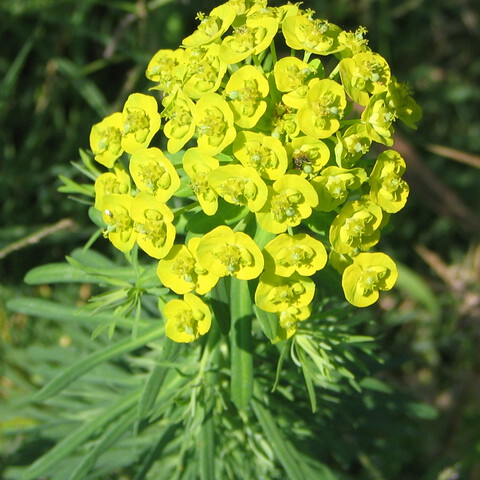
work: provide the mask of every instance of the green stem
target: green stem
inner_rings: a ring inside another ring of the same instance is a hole
[[[177,209],[173,209],[172,211],[175,217],[176,218],[177,218],[182,214],[188,211],[200,206],[200,205],[198,201],[194,201],[186,205]]]
[[[309,52],[305,51],[304,54],[303,61],[306,63],[308,63],[309,60],[311,55],[311,52]]]
[[[330,79],[334,79],[334,77],[338,74],[340,67],[340,63],[337,64],[337,65],[330,74],[329,77]]]
[[[275,43],[272,41],[270,45],[271,56],[274,66],[277,62],[277,55]]]
[[[233,402],[239,410],[245,409],[251,400],[253,393],[253,375],[252,334],[251,330],[252,322],[252,304],[247,281],[231,278],[230,302],[231,318],[230,340],[231,354],[231,387],[230,385],[231,398]]]

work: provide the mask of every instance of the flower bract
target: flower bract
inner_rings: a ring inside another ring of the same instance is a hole
[[[135,228],[135,224],[131,214],[131,210],[133,201],[133,197],[127,194],[113,194],[104,196],[100,206],[102,213],[102,217],[107,227],[104,233],[115,247],[121,251],[126,252],[130,251],[133,247],[135,243],[137,234]]]
[[[396,282],[398,275],[396,265],[390,257],[383,253],[361,253],[353,259],[353,263],[344,270],[342,277],[342,286],[347,300],[352,304],[358,307],[366,307],[376,302],[379,296],[379,290],[390,290]]]
[[[217,282],[219,277],[207,271],[198,261],[196,257],[196,251],[201,238],[193,237],[189,241],[187,246],[183,245],[174,245],[166,256],[161,259],[158,265],[157,270],[158,277],[164,285],[178,294],[182,294],[194,291],[198,294],[203,295],[211,290]]]
[[[157,101],[154,97],[138,93],[134,93],[129,96],[124,106],[122,114],[123,129],[122,134],[122,148],[128,153],[134,153],[136,150],[147,147],[153,137],[159,129],[161,124]]]
[[[264,264],[263,256],[259,248],[253,240],[246,234],[242,232],[235,232],[230,228],[226,226],[219,226],[202,237],[197,248],[197,257],[199,262],[207,271],[211,272],[219,277],[228,276],[233,276],[241,280],[249,280],[258,277],[263,270]]]
[[[130,162],[130,172],[138,190],[148,193],[156,198],[160,201],[165,202],[173,195],[180,185],[180,180],[176,171],[172,164],[160,149],[154,147],[136,151],[131,157]]]
[[[260,277],[258,285],[255,294],[255,302],[261,309],[270,312],[283,312],[290,307],[300,308],[308,306],[313,299],[315,292],[315,284],[309,277],[305,277],[295,274],[289,277],[281,277],[269,272],[264,272]]]
[[[131,215],[135,223],[135,229],[137,233],[137,242],[140,247],[153,258],[162,258],[168,253],[174,242],[176,231],[173,225],[173,214],[169,208],[155,197],[145,192],[140,192],[134,199],[131,206]]]
[[[265,269],[273,271],[276,275],[288,277],[296,272],[304,276],[310,276],[324,267],[327,261],[327,253],[325,247],[320,241],[305,233],[294,234],[296,235],[281,234],[277,236],[264,247],[265,265]]]
[[[166,304],[164,310],[164,314],[166,318],[165,333],[171,340],[181,343],[188,343],[194,341],[209,331],[212,323],[212,315],[207,305],[199,298],[191,293],[185,293],[183,300],[177,299],[173,299]]]
[[[103,120],[92,127],[90,135],[90,145],[96,161],[108,168],[112,168],[117,158],[121,156],[123,152],[122,139],[123,121],[121,113],[118,112],[104,118]]]

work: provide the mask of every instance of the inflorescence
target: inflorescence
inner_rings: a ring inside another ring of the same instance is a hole
[[[294,335],[298,322],[309,318],[316,285],[311,277],[328,263],[341,274],[345,298],[356,307],[370,306],[378,299],[380,290],[391,290],[397,279],[397,266],[386,254],[373,251],[390,216],[405,206],[409,190],[402,177],[406,162],[392,147],[394,123],[398,118],[412,128],[422,115],[408,88],[393,77],[386,60],[369,48],[364,27],[350,33],[325,20],[315,19],[313,11],[301,9],[299,3],[270,8],[265,0],[230,0],[206,14],[198,14],[198,30],[183,40],[181,48],[158,50],[149,63],[145,76],[154,83],[152,95],[132,93],[121,111],[108,116],[91,129],[90,144],[95,160],[110,170],[95,180],[95,207],[102,212],[106,236],[119,251],[129,252],[136,244],[158,262],[157,273],[161,283],[183,298],[169,301],[164,308],[167,336],[178,342],[190,342],[209,331],[212,319],[207,295],[222,277],[231,276],[243,281],[255,280],[254,300],[258,308],[278,315],[278,341]],[[225,221],[202,236],[177,234],[179,218],[186,209],[208,217],[217,216],[229,204],[236,206],[239,214]],[[375,160],[370,152],[373,143],[388,147]],[[172,154],[182,154],[181,163],[172,163]],[[167,153],[151,143],[162,144],[162,132]],[[277,52],[290,52],[278,59]]]

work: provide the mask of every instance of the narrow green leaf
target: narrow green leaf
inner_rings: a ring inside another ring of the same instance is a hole
[[[154,405],[161,387],[162,387],[166,376],[171,367],[169,365],[176,357],[180,348],[179,344],[172,341],[166,337],[164,339],[164,348],[159,360],[153,369],[148,378],[140,400],[139,402],[137,415],[139,419],[143,419],[149,415]]]
[[[252,345],[252,334],[251,330],[252,316],[252,304],[247,281],[231,278],[231,294],[230,298],[231,318],[232,323],[229,334],[230,338],[231,356],[231,398],[234,404],[241,410],[245,408],[249,403],[253,393],[253,368]]]
[[[145,480],[150,469],[161,456],[163,451],[165,448],[175,436],[176,430],[184,424],[182,422],[177,424],[169,425],[162,433],[159,437],[157,443],[153,446],[148,454],[142,461],[141,468],[137,475],[135,476],[134,480]]]
[[[255,414],[265,435],[277,457],[291,480],[307,480],[300,466],[301,463],[297,456],[294,448],[281,433],[268,409],[263,406],[258,400],[254,399],[252,406]]]
[[[120,418],[116,419],[111,428],[106,431],[102,437],[81,461],[71,474],[68,480],[83,480],[86,478],[86,474],[93,468],[99,456],[106,452],[110,447],[116,443],[126,430],[133,426],[136,416],[136,409],[133,407],[125,413]]]
[[[209,408],[206,413],[201,429],[199,448],[200,450],[199,454],[200,472],[200,480],[211,480],[216,478],[215,473],[215,444],[214,431],[213,412],[213,408]]]
[[[4,75],[0,85],[0,98],[1,100],[9,98],[10,94],[18,84],[17,80],[21,74],[22,69],[31,50],[35,43],[37,35],[38,29],[23,43],[22,47],[19,51],[15,59],[11,62],[7,71]],[[4,110],[8,112],[8,109]]]
[[[82,322],[96,324],[105,324],[110,322],[112,318],[112,313],[100,313],[82,310],[77,307],[66,306],[48,300],[26,297],[18,297],[7,301],[7,307],[9,310],[33,316],[66,322],[72,322],[77,323]],[[126,317],[119,317],[115,320],[118,325],[131,328],[135,320],[134,318]],[[144,326],[151,324],[151,320],[145,319],[141,319],[137,325]]]
[[[100,176],[102,172],[97,168],[96,164],[92,161],[92,156],[88,155],[86,151],[82,149],[79,149],[79,154],[83,164],[87,170],[83,170],[87,176],[93,180],[94,180],[99,176]],[[84,70],[85,72],[85,68],[84,66]]]
[[[310,462],[311,466],[307,464],[304,457],[297,451],[293,445],[282,433],[275,421],[274,417],[266,406],[258,399],[255,398],[251,402],[253,410],[266,437],[281,464],[284,468],[290,480],[335,480],[333,473],[324,465],[318,462]]]
[[[402,264],[397,264],[398,272],[399,274],[397,282],[397,287],[405,292],[412,297],[426,308],[436,317],[437,317],[440,311],[440,304],[437,297],[433,292],[430,287],[421,276]]]
[[[114,267],[116,266],[111,259],[100,253],[96,251],[91,249],[77,248],[71,253],[70,257],[74,259],[84,265],[88,267],[98,268],[100,269]]]
[[[114,405],[109,405],[95,417],[90,421],[85,423],[71,433],[58,443],[47,453],[34,462],[25,472],[21,480],[35,480],[45,475],[55,471],[55,467],[58,463],[86,441],[96,432],[101,431],[104,426],[115,420],[126,410],[134,406],[140,394],[140,391],[136,391],[123,398]]]
[[[280,376],[283,366],[283,364],[288,353],[290,348],[291,342],[292,341],[285,341],[281,350],[280,356],[277,365],[275,379],[274,384],[272,387],[272,391],[273,393],[276,389],[280,380]]]
[[[254,309],[255,315],[260,324],[261,327],[264,333],[271,342],[275,338],[277,334],[278,324],[278,320],[275,314],[270,312],[266,312],[259,308],[255,304]]]
[[[229,293],[230,279],[229,277],[222,277],[209,295],[210,299],[210,304],[214,313],[215,319],[223,335],[228,335],[231,326],[230,309],[229,305],[230,301]]]
[[[103,222],[102,214],[99,210],[93,207],[90,207],[88,211],[88,215],[91,221],[97,226],[103,229],[106,226],[104,220]]]
[[[58,191],[62,193],[77,194],[89,196],[94,196],[94,190],[93,185],[89,184],[82,184],[78,183],[63,175],[59,175],[59,179],[63,182],[63,185],[58,188]]]
[[[108,103],[104,96],[95,83],[90,80],[86,77],[81,69],[68,59],[62,57],[53,59],[58,69],[63,75],[70,80],[73,86],[77,91],[92,108],[95,112],[101,116],[106,116],[109,112]]]
[[[314,414],[317,410],[317,402],[314,383],[311,375],[309,371],[305,366],[303,362],[302,363],[302,370],[310,402],[312,411]]]
[[[159,337],[163,332],[163,327],[156,324],[143,331],[135,338],[128,337],[108,347],[94,353],[65,369],[38,392],[33,398],[37,401],[42,401],[58,393],[84,374],[96,366],[122,354],[132,351],[147,344],[151,341]]]
[[[98,277],[91,275],[80,269],[66,263],[54,263],[37,267],[34,268],[27,273],[24,280],[27,284],[32,285],[56,283],[94,283],[98,282]]]

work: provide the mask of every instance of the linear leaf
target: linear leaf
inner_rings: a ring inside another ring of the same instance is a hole
[[[254,305],[254,310],[256,317],[259,322],[262,329],[267,338],[271,341],[275,338],[277,334],[278,324],[278,320],[275,314],[268,312],[266,312]]]
[[[201,431],[199,448],[200,478],[202,480],[210,480],[215,479],[215,440],[214,435],[213,408],[209,408],[206,413],[204,421],[202,425]]]
[[[124,411],[134,406],[140,395],[140,391],[136,391],[123,398],[114,405],[109,405],[92,420],[83,424],[58,443],[47,453],[34,462],[25,472],[21,480],[35,480],[42,476],[51,472],[51,470],[59,462],[87,440],[96,432],[100,431],[103,427],[112,421],[116,420]]]
[[[284,468],[290,480],[333,480],[336,478],[329,469],[316,461],[314,468],[310,467],[288,439],[282,433],[275,422],[274,418],[270,412],[258,399],[254,399],[251,403],[255,414],[261,426],[264,433],[279,461]]]
[[[145,480],[148,473],[150,469],[159,458],[161,458],[161,455],[166,447],[174,437],[177,429],[181,427],[181,422],[176,424],[172,424],[167,427],[159,437],[157,443],[153,446],[148,454],[143,460],[141,465],[141,469],[135,477],[134,480]]]
[[[58,393],[84,374],[96,366],[122,354],[136,349],[145,345],[159,336],[163,333],[163,327],[156,324],[151,327],[138,334],[135,338],[128,337],[108,347],[94,353],[65,369],[40,390],[33,398],[37,401],[42,401]]]
[[[176,343],[165,337],[164,340],[164,348],[158,363],[155,366],[149,376],[145,385],[138,407],[138,418],[141,419],[145,418],[150,412],[154,405],[161,387],[170,368],[169,363],[174,360],[178,353],[180,347],[178,343]]]
[[[83,480],[95,464],[99,456],[110,448],[121,436],[126,430],[132,426],[136,417],[136,408],[131,408],[121,417],[115,420],[112,427],[108,430],[107,430],[98,443],[88,453],[82,460],[71,474],[68,480]]]
[[[76,307],[62,305],[55,302],[43,299],[24,297],[18,297],[7,301],[7,307],[9,310],[33,316],[66,322],[82,322],[96,324],[106,324],[112,321],[112,313],[100,313],[96,312],[94,315],[88,311],[84,311]],[[139,327],[145,326],[150,324],[152,320],[144,319],[137,320],[132,317],[119,317],[115,320],[118,325],[131,328],[134,322],[138,322]]]
[[[66,263],[54,263],[37,267],[36,267],[28,272],[25,277],[25,282],[30,285],[57,283],[98,283],[98,277],[89,274],[78,268]]]
[[[70,80],[72,84],[77,91],[92,108],[95,112],[101,116],[106,116],[109,112],[108,103],[97,85],[86,77],[81,69],[72,62],[62,57],[58,57],[53,60],[61,73]]]
[[[297,458],[292,447],[288,445],[287,440],[281,433],[268,409],[263,406],[259,401],[255,400],[252,403],[253,410],[270,444],[278,459],[284,468],[291,480],[306,480],[303,473]]]
[[[78,248],[73,251],[70,256],[82,264],[89,267],[96,268],[104,268],[114,267],[115,265],[109,258],[102,254],[94,250],[90,249]]]

